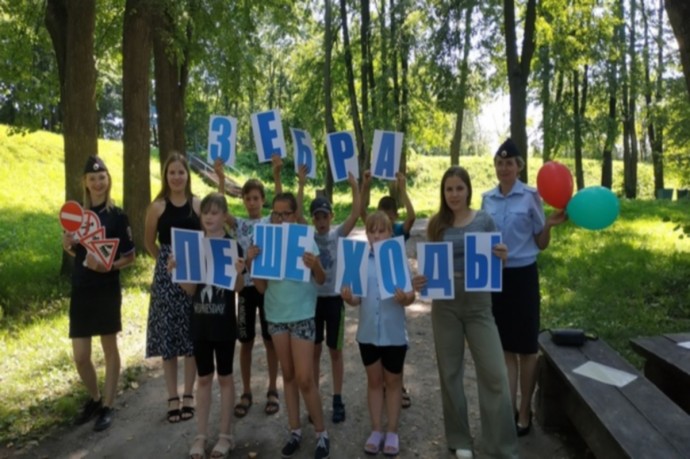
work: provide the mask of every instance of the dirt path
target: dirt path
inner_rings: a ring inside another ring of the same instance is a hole
[[[92,432],[90,424],[53,433],[39,444],[32,444],[12,456],[31,458],[185,458],[195,434],[195,422],[168,423],[165,419],[166,395],[161,367],[152,361],[137,389],[126,391],[118,397],[113,427],[102,433]],[[408,327],[410,346],[405,365],[405,384],[411,392],[412,406],[402,412],[400,426],[401,452],[399,458],[450,458],[444,438],[436,364],[430,320],[430,303],[417,302],[408,309]],[[331,393],[330,363],[326,352],[322,358],[321,394],[331,443],[331,458],[336,459],[367,458],[362,449],[370,430],[366,401],[366,379],[355,340],[357,313],[355,308],[348,308],[346,319],[344,400],[347,411],[347,421],[337,425],[330,423]],[[256,452],[258,458],[277,458],[287,434],[286,408],[282,400],[280,412],[273,416],[264,415],[266,367],[264,348],[256,342],[253,359],[253,381],[254,405],[247,416],[235,422],[234,427],[237,448],[230,454],[230,458],[246,458]],[[536,424],[531,434],[519,440],[522,458],[567,458],[582,457],[580,453],[565,445],[559,437],[544,434]],[[481,458],[480,430],[474,366],[468,354],[465,389],[470,405],[470,422],[478,449],[476,457]],[[295,458],[312,458],[315,444],[312,427],[307,423],[306,411],[302,403],[303,438],[302,447]],[[211,439],[215,440],[218,413],[216,405],[211,414]],[[239,364],[236,357],[236,393],[239,386]],[[279,391],[283,394],[279,377]],[[217,404],[217,389],[214,400]]]

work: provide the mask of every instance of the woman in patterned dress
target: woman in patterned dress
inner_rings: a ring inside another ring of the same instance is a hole
[[[146,351],[146,358],[161,356],[168,395],[168,421],[174,423],[192,418],[194,414],[193,401],[193,392],[196,370],[190,331],[191,301],[178,284],[174,284],[170,275],[167,271],[167,261],[171,251],[171,227],[194,230],[200,230],[200,200],[191,193],[191,180],[187,160],[180,154],[173,151],[165,163],[161,190],[147,210],[145,225],[145,246],[150,255],[157,259],[151,291],[151,297],[148,320]],[[179,356],[184,356],[184,389],[181,401],[177,387],[177,361]]]

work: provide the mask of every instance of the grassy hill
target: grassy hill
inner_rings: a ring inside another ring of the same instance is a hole
[[[0,347],[4,350],[0,365],[0,444],[25,441],[45,434],[47,428],[68,422],[85,396],[71,359],[71,345],[67,335],[67,316],[69,281],[58,276],[61,252],[58,211],[64,200],[63,137],[43,132],[10,136],[6,127],[0,126],[0,289]],[[641,201],[621,200],[621,216],[611,228],[596,232],[580,229],[569,223],[555,229],[550,248],[540,256],[543,300],[542,321],[543,328],[577,326],[596,332],[638,365],[626,342],[631,337],[690,329],[690,293],[687,280],[690,276],[690,241],[682,231],[690,232],[690,202],[651,201],[651,167],[645,163],[639,167]],[[123,330],[120,341],[123,370],[122,386],[127,389],[142,368],[152,260],[140,255],[134,267],[123,273]],[[411,198],[420,216],[430,216],[438,207],[440,177],[447,166],[448,158],[412,156],[408,161]],[[481,192],[496,185],[490,157],[463,157],[460,162],[472,173],[475,193],[474,206],[479,206]],[[122,147],[119,142],[101,141],[98,148],[112,172],[114,200],[122,203]],[[270,167],[256,165],[252,157],[244,157],[235,176],[240,183],[250,175],[258,174],[270,185]],[[336,186],[335,210],[342,218],[349,210],[349,193],[344,183]],[[585,161],[586,185],[598,185],[599,167],[597,161]],[[160,186],[158,161],[152,158],[152,196]],[[193,190],[201,196],[212,190],[193,175]],[[614,163],[615,191],[620,191],[621,163]],[[372,204],[387,191],[382,183],[373,188]],[[530,165],[531,183],[535,180],[540,161],[533,158]],[[231,199],[232,211],[244,215],[240,200]],[[306,196],[312,196],[321,183],[309,184]],[[101,359],[99,346],[93,346],[96,358]],[[286,179],[285,188],[292,189],[291,179]],[[288,162],[284,175],[292,168]]]

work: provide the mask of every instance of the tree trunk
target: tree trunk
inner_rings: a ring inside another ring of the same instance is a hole
[[[527,109],[527,87],[529,79],[530,67],[535,47],[536,0],[527,0],[521,55],[518,60],[517,47],[517,39],[514,0],[504,0],[504,22],[508,80],[510,91],[510,130],[512,138],[524,158],[525,167],[521,173],[521,180],[527,183],[528,177],[527,169],[528,159],[528,143],[526,127]]]
[[[638,151],[638,142],[636,130],[636,110],[637,88],[637,56],[635,47],[636,35],[635,29],[636,19],[636,0],[630,0],[630,33],[628,50],[630,57],[630,68],[629,77],[630,93],[628,102],[629,106],[627,113],[626,121],[630,144],[629,154],[624,162],[624,185],[626,197],[633,199],[637,196],[637,173]]]
[[[149,85],[149,72],[151,53],[150,11],[146,8],[146,0],[127,0],[124,16],[122,50],[123,60],[123,118],[124,122],[123,135],[124,173],[124,206],[130,221],[135,244],[139,253],[145,253],[144,238],[145,214],[150,201],[150,160]]]
[[[644,43],[645,89],[645,100],[648,120],[647,121],[647,133],[652,153],[652,159],[654,175],[654,190],[664,189],[664,182],[662,128],[658,122],[660,106],[662,101],[663,75],[663,49],[661,45],[663,37],[663,7],[662,0],[659,0],[658,17],[659,21],[657,43],[658,50],[656,78],[656,89],[651,79],[651,52],[649,44],[649,35],[648,14],[646,8],[642,7],[645,36]]]
[[[158,133],[161,169],[170,152],[175,151],[185,154],[184,119],[184,90],[187,82],[182,78],[186,73],[177,57],[177,50],[172,43],[175,32],[175,25],[164,3],[159,3],[153,7],[153,43],[155,86],[155,92],[158,121]]]
[[[402,1],[398,7],[400,31],[400,44],[399,49],[401,69],[401,79],[400,84],[401,96],[399,109],[398,124],[397,131],[404,133],[401,156],[400,169],[402,173],[407,174],[407,131],[409,123],[409,64],[410,38],[406,27],[404,27],[407,12],[405,8],[405,3]],[[397,202],[401,202],[401,197],[396,189]]]
[[[618,135],[617,106],[617,98],[618,84],[617,67],[615,59],[607,63],[609,103],[609,108],[607,120],[606,136],[604,147],[602,154],[602,167],[601,186],[611,189],[612,185],[612,161],[614,144]]]
[[[580,101],[580,90],[579,73],[577,70],[573,70],[572,80],[573,88],[573,105],[574,127],[574,145],[575,167],[576,184],[578,190],[584,188],[584,180],[582,160],[582,139]]]
[[[331,67],[333,48],[332,4],[332,0],[325,0],[325,12],[324,51],[325,55],[324,62],[324,99],[326,132],[329,133],[335,132],[335,124],[333,116],[332,89]],[[328,159],[327,149],[324,145],[323,153],[326,166],[326,174],[325,193],[330,200],[333,194],[333,178]]]
[[[45,13],[45,23],[51,38],[58,66],[61,99],[60,103],[63,114],[63,134],[65,161],[65,199],[82,202],[83,197],[82,178],[84,165],[88,156],[98,154],[97,131],[98,127],[96,101],[96,72],[94,56],[95,0],[85,0],[77,3],[63,0],[48,0]],[[70,273],[73,265],[72,258],[63,253],[61,273],[65,274]]]
[[[369,69],[373,66],[370,46],[371,34],[370,7],[369,0],[361,0],[360,50],[361,54],[360,77],[361,92],[362,124],[363,134],[368,140],[372,134],[370,127],[370,107],[369,102],[370,98],[369,87]],[[367,159],[366,164],[370,163]]]
[[[552,124],[553,122],[551,112],[551,91],[552,65],[550,61],[550,47],[545,45],[540,48],[540,59],[543,65],[541,98],[542,108],[543,143],[542,158],[544,163],[551,159],[552,151]]]
[[[465,27],[463,39],[463,57],[461,62],[460,77],[460,97],[458,103],[458,109],[456,113],[456,122],[450,149],[450,153],[451,165],[459,165],[460,148],[462,141],[464,114],[466,102],[467,83],[469,72],[469,54],[471,45],[472,17],[474,3],[466,9],[465,23]]]
[[[355,81],[351,48],[349,36],[347,16],[347,0],[340,0],[340,9],[342,25],[343,39],[344,56],[346,68],[346,75],[349,99],[350,103],[350,112],[354,128],[357,143],[359,164],[361,171],[365,166],[365,160],[367,153],[357,103],[357,99],[355,87]]]
[[[677,40],[680,53],[680,58],[689,95],[690,95],[690,3],[686,0],[665,0],[665,5],[668,17]]]

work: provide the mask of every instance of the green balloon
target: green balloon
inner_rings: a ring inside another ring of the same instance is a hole
[[[584,188],[577,192],[570,200],[567,205],[566,210],[569,219],[577,225],[586,229],[595,230],[603,229],[609,226],[615,221],[618,216],[620,209],[619,201],[615,194],[609,189],[601,186],[594,186]]]

